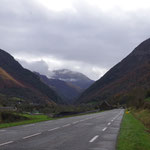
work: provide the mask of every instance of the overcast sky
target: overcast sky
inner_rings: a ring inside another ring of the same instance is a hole
[[[81,72],[93,79],[98,79],[108,70],[126,56],[140,43],[144,40],[150,37],[150,0],[0,0],[0,33],[1,37],[0,42],[0,48],[5,50],[17,58],[22,65],[27,68],[48,75],[50,70],[65,68]]]

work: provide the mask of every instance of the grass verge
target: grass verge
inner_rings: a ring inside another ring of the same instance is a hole
[[[83,114],[79,114],[66,116],[61,117],[51,118],[45,115],[35,115],[21,114],[23,116],[28,118],[28,120],[21,121],[17,122],[5,123],[0,123],[0,128],[4,128],[16,126],[30,124],[44,121],[53,120],[64,118],[74,117],[79,116],[92,114],[97,113],[104,112],[102,111],[98,111],[100,112],[95,112]]]
[[[23,114],[22,116],[26,117],[29,119],[27,120],[16,122],[6,123],[2,123],[0,124],[0,128],[5,128],[15,126],[29,124],[39,122],[51,120],[53,119],[48,117],[49,116],[43,115],[33,115]]]
[[[139,110],[134,110],[132,111],[135,117],[139,120],[148,128],[149,128],[149,132],[150,130],[150,110],[148,109],[141,109]]]
[[[150,150],[150,134],[146,131],[148,131],[146,127],[130,113],[126,114],[125,112],[123,119],[120,131],[119,138],[118,136],[117,150]]]

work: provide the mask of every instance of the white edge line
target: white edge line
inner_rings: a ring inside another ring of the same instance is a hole
[[[104,131],[108,128],[106,126],[104,129],[101,130]]]
[[[67,124],[61,127],[66,127],[71,125],[72,124]]]
[[[83,120],[79,120],[79,122],[85,121]]]
[[[111,124],[109,121],[108,126]]]
[[[57,127],[55,128],[47,130],[49,131],[53,131],[59,129],[61,127]]]
[[[96,135],[96,136],[92,138],[89,142],[91,143],[95,141],[99,136],[100,135]]]
[[[10,141],[0,144],[0,146],[2,146],[13,143],[15,141]]]
[[[75,124],[79,123],[79,121],[75,121],[75,122],[72,123]]]
[[[116,114],[116,118],[115,116],[112,121],[113,121],[118,118],[121,114],[120,112],[117,116]]]
[[[24,137],[22,138],[25,139],[30,138],[41,134],[42,133],[38,133]]]

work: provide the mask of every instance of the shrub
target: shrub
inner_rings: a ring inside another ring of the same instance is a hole
[[[21,116],[21,115],[9,112],[1,112],[1,118],[2,122],[7,123],[11,122],[15,122],[25,120],[29,119],[28,118],[24,116]]]

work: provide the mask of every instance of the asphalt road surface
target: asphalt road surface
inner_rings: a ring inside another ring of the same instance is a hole
[[[74,117],[60,119],[56,120],[48,121],[32,124],[13,127],[2,129],[0,131],[0,150],[115,150],[117,138],[119,132],[120,126],[124,111],[123,109],[115,109],[113,110],[107,111],[99,113],[92,114]]]

